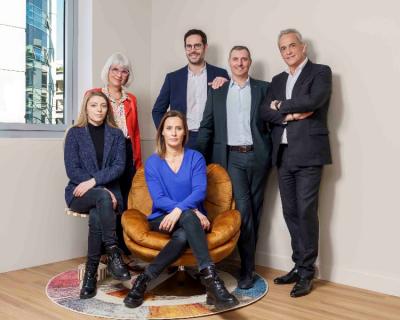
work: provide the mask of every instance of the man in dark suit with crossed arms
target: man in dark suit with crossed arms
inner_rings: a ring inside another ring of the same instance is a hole
[[[281,31],[278,40],[279,49],[283,59],[288,66],[288,70],[277,75],[273,79],[266,99],[261,109],[261,117],[270,123],[272,131],[273,150],[272,161],[278,168],[279,185],[284,217],[291,236],[292,256],[295,266],[288,274],[274,279],[275,284],[284,284],[295,283],[290,295],[294,297],[299,297],[310,293],[315,272],[314,264],[318,254],[319,225],[318,218],[318,195],[323,165],[331,164],[331,157],[327,125],[327,114],[330,100],[332,83],[332,74],[329,66],[312,63],[306,56],[306,45],[302,40],[301,34],[294,28]]]
[[[249,77],[249,70],[252,60],[248,48],[243,46],[236,46],[231,49],[229,56],[229,64],[232,75],[231,81],[227,81],[218,90],[210,90],[208,96],[197,140],[198,148],[205,156],[208,162],[218,163],[224,167],[228,172],[232,181],[233,190],[236,206],[241,215],[241,233],[238,242],[238,247],[241,260],[241,269],[238,287],[242,289],[250,289],[254,284],[255,253],[257,238],[257,234],[262,208],[266,179],[270,164],[272,147],[269,133],[266,124],[260,117],[260,107],[266,96],[267,86],[266,82]]]

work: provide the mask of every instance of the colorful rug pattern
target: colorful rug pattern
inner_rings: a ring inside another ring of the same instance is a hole
[[[97,295],[91,299],[79,299],[79,290],[80,292],[77,270],[72,270],[61,273],[50,280],[46,288],[47,295],[52,301],[60,306],[79,313],[101,317],[119,319],[174,319],[204,316],[222,312],[227,310],[217,310],[211,305],[206,305],[206,294],[190,296],[174,296],[171,291],[171,295],[158,296],[152,293],[152,289],[165,280],[168,276],[163,274],[160,278],[158,283],[152,283],[146,295],[143,305],[137,308],[133,309],[126,308],[123,303],[123,299],[128,292],[128,287],[131,287],[131,283],[136,278],[137,274],[132,274],[132,280],[124,283],[114,280],[109,277],[105,280],[98,283],[98,288]],[[265,279],[258,275],[254,287],[248,290],[242,290],[237,288],[237,283],[238,271],[236,266],[228,264],[218,266],[219,275],[223,279],[228,290],[234,294],[240,302],[239,305],[228,310],[242,307],[252,303],[262,298],[268,292],[268,285]]]

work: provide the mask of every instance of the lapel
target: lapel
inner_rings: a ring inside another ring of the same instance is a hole
[[[278,86],[279,90],[279,96],[275,97],[278,100],[286,100],[286,85],[288,77],[288,73],[287,72],[283,72],[281,77],[280,77]]]
[[[250,77],[251,96],[251,106],[250,123],[251,121],[252,123],[256,108],[256,102],[259,101],[259,96],[260,92],[257,83]]]
[[[124,102],[124,109],[125,117],[127,118],[128,116],[131,111],[131,105],[132,105],[131,101],[131,97],[127,94],[127,98]]]
[[[111,128],[106,124],[105,126],[104,137],[104,144],[103,159],[102,168],[104,168],[106,164],[109,154],[110,153],[114,138],[114,136]]]
[[[221,124],[221,132],[223,133],[224,137],[223,141],[227,142],[227,105],[226,100],[227,102],[227,96],[230,83],[230,81],[228,81],[220,88],[213,92],[215,92],[218,99],[213,107],[216,108],[215,112],[220,114]]]
[[[181,70],[180,79],[181,77],[180,82],[182,86],[181,91],[182,89],[182,97],[183,99],[182,104],[184,109],[183,111],[185,115],[187,111],[187,91],[188,73],[188,65],[185,66],[187,67],[182,68]]]
[[[304,67],[293,88],[292,95],[292,97],[296,96],[296,95],[301,87],[302,83],[307,79],[311,71],[312,67],[312,63],[309,59],[308,61]]]
[[[208,83],[212,82],[214,80],[215,76],[213,70],[209,64],[207,63],[206,62],[207,78],[207,85],[208,87]]]
[[[80,134],[82,139],[81,142],[84,147],[84,149],[86,149],[91,161],[90,166],[97,171],[99,170],[97,160],[95,148],[90,134],[88,126],[80,128]]]

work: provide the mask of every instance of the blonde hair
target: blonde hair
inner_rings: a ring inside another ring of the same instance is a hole
[[[117,52],[111,55],[107,60],[101,72],[101,78],[104,84],[108,85],[109,80],[108,79],[109,72],[112,65],[117,65],[121,66],[129,71],[129,74],[125,84],[124,83],[123,87],[128,87],[131,83],[133,80],[133,73],[132,66],[130,61],[124,54]]]
[[[186,118],[181,112],[175,110],[171,110],[166,113],[165,114],[161,120],[160,124],[157,130],[156,139],[156,152],[160,157],[161,158],[165,158],[166,148],[165,140],[162,134],[164,127],[166,119],[170,118],[171,117],[177,117],[181,119],[183,125],[184,131],[184,135],[185,135],[182,143],[182,147],[187,143],[189,134]]]
[[[114,118],[112,109],[109,101],[107,97],[104,93],[95,91],[90,91],[85,94],[85,95],[82,102],[79,115],[74,127],[84,127],[88,125],[87,106],[88,102],[92,97],[97,96],[102,97],[106,101],[107,107],[107,111],[105,119],[106,124],[111,127],[118,128]]]

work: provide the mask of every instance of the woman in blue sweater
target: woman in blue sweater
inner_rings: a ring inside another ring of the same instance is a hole
[[[145,165],[145,177],[153,202],[152,214],[148,218],[151,230],[171,234],[171,239],[154,260],[136,280],[124,301],[125,305],[132,308],[140,306],[143,302],[145,291],[149,282],[159,276],[163,270],[180,257],[189,245],[195,255],[200,273],[207,292],[207,303],[213,304],[218,308],[224,308],[238,304],[237,299],[227,291],[222,280],[218,276],[209,254],[205,233],[210,227],[203,204],[206,195],[207,181],[205,160],[199,152],[183,147],[188,139],[188,130],[185,117],[179,111],[168,111],[162,119],[156,135],[157,152],[148,158]]]
[[[116,126],[108,99],[102,92],[88,92],[85,96],[82,104],[80,114],[76,124],[68,130],[65,140],[64,151],[64,161],[69,182],[65,190],[65,197],[67,205],[73,210],[79,212],[89,212],[89,223],[88,252],[85,273],[82,288],[80,292],[80,298],[85,299],[96,295],[97,270],[101,255],[103,245],[108,255],[108,270],[115,279],[122,280],[130,280],[129,272],[121,257],[120,252],[117,246],[116,229],[116,214],[122,212],[123,204],[118,180],[125,168],[125,139],[121,130]]]

